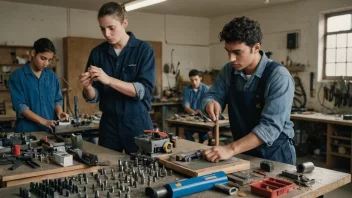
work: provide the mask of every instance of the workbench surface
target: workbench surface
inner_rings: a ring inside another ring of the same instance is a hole
[[[282,197],[316,197],[325,194],[346,184],[351,181],[351,175],[347,173],[344,173],[322,168],[316,167],[312,173],[304,174],[310,179],[315,179],[316,183],[310,187],[301,187],[297,185],[295,189]],[[117,171],[117,163],[118,159],[126,160],[130,158],[123,154],[113,151],[88,143],[84,143],[84,150],[98,155],[100,160],[110,160],[112,167]],[[194,151],[200,149],[208,148],[207,146],[185,140],[179,140],[177,146],[180,150],[172,150],[176,153],[188,151]],[[270,177],[279,178],[290,181],[277,175],[284,170],[296,170],[296,167],[292,165],[284,164],[278,162],[274,162],[275,170],[267,175]],[[0,189],[0,193],[1,197],[19,197],[19,187],[24,187],[29,188],[29,184],[24,184],[22,185]],[[159,179],[155,182],[152,182],[152,187],[156,187],[161,186],[169,182],[175,181],[186,177],[178,173],[174,173],[174,175]],[[213,190],[207,191],[189,196],[190,197],[208,198],[223,197],[236,197],[234,196],[227,196],[220,192]],[[256,168],[257,170],[262,159],[243,155],[238,155],[239,158],[251,161],[250,170],[243,172],[251,172]],[[144,197],[144,189],[146,185],[139,185],[139,188],[132,188],[132,191],[138,195],[137,197]],[[249,197],[260,197],[250,193],[250,188],[248,185],[240,188],[240,191],[245,193]],[[253,181],[257,181],[263,179],[262,175],[257,177],[253,177]],[[30,169],[23,170],[24,166],[20,169],[23,174],[28,171],[33,171]],[[52,179],[52,177],[48,176],[41,179]],[[100,193],[101,197],[105,197],[106,193]],[[96,171],[97,169],[93,170],[89,170],[89,172]],[[218,170],[214,170],[215,173]],[[90,188],[92,181],[89,186]],[[64,177],[68,175],[63,175]]]

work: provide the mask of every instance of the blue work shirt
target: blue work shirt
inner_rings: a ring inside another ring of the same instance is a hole
[[[9,87],[11,95],[13,105],[13,109],[16,113],[17,121],[16,119],[15,130],[17,132],[24,132],[45,131],[49,131],[49,128],[38,123],[31,121],[23,116],[22,114],[25,110],[30,109],[34,113],[43,118],[49,120],[56,120],[55,108],[56,104],[62,106],[63,102],[62,95],[58,79],[55,73],[51,70],[47,68],[42,71],[40,78],[38,78],[30,68],[30,64],[28,61],[24,66],[20,68],[15,70],[11,75],[9,81]]]
[[[281,66],[274,69],[268,78],[265,86],[264,99],[265,103],[261,115],[260,122],[252,130],[267,146],[271,146],[274,141],[278,138],[281,132],[285,133],[290,138],[294,138],[293,124],[290,120],[291,107],[292,105],[294,94],[294,80],[286,68]],[[225,109],[228,102],[227,100],[233,67],[230,61],[221,70],[218,76],[210,89],[204,98],[201,103],[202,111],[204,111],[207,104],[214,99],[220,104],[222,109]],[[268,62],[273,60],[268,59],[264,52],[260,51],[262,57],[256,70],[247,81],[245,73],[243,71],[235,70],[233,74],[241,76],[236,82],[236,88],[240,91],[255,91],[259,81]],[[232,120],[237,118],[228,118]]]
[[[126,46],[122,50],[118,57],[112,45],[110,45],[107,41],[99,45],[92,50],[86,67],[86,72],[91,65],[102,68],[107,75],[126,82],[131,82],[135,88],[137,96],[133,98],[125,95],[117,91],[111,87],[100,82],[94,82],[93,85],[96,91],[95,99],[89,100],[83,95],[83,96],[87,102],[94,103],[99,102],[99,107],[102,112],[116,114],[125,114],[132,118],[142,112],[149,112],[151,109],[151,100],[154,88],[155,78],[155,61],[153,48],[149,43],[137,39],[131,32],[127,32],[130,37]]]
[[[184,108],[186,106],[190,106],[191,109],[195,110],[200,109],[200,107],[201,101],[204,96],[205,93],[209,90],[208,86],[201,82],[197,92],[195,92],[192,86],[193,85],[190,85],[184,88],[183,91],[183,97],[182,99]]]

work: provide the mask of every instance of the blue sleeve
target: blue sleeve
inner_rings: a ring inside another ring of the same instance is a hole
[[[230,82],[232,67],[231,65],[227,64],[221,70],[219,74],[213,83],[211,87],[205,95],[201,103],[201,109],[204,113],[205,112],[205,108],[207,104],[213,100],[217,101],[220,105],[222,109],[225,109],[227,102],[226,98],[227,98],[228,91],[230,84]]]
[[[269,146],[276,140],[282,131],[286,121],[290,115],[294,94],[294,81],[291,76],[289,72],[283,67],[279,67],[274,70],[272,76],[269,77],[266,87],[264,95],[265,103],[261,116],[260,122],[252,131],[263,141]]]
[[[187,87],[186,86],[183,90],[182,102],[184,107],[189,106],[190,106],[191,103],[190,96],[189,88]]]
[[[55,74],[53,74],[56,81],[56,87],[55,102],[55,106],[58,105],[60,105],[62,108],[63,104],[63,99],[61,90],[60,86],[59,81]]]
[[[94,81],[92,85],[95,90],[96,95],[95,96],[92,100],[89,100],[84,94],[83,89],[82,91],[82,95],[86,102],[91,103],[95,103],[99,102],[100,98],[100,91],[99,91],[102,86],[103,86],[100,82]],[[90,54],[86,67],[85,72],[87,72],[89,67],[92,65],[97,66],[97,64],[94,60],[94,49],[93,49]]]
[[[18,72],[13,72],[10,77],[9,82],[9,86],[11,97],[12,102],[13,106],[13,110],[18,114],[16,115],[20,118],[23,118],[22,114],[25,110],[29,109],[27,102],[26,104],[25,96],[20,77],[18,74]]]
[[[145,46],[140,59],[138,73],[136,78],[136,82],[133,83],[134,86],[136,91],[136,95],[135,99],[138,100],[147,99],[151,99],[154,90],[155,78],[155,62],[154,51],[152,47],[149,43],[145,42],[143,43],[147,46]]]

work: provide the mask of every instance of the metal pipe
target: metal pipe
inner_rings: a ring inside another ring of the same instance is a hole
[[[299,164],[296,166],[297,170],[297,173],[309,173],[313,171],[315,167],[313,163],[311,162],[304,162],[306,163]]]

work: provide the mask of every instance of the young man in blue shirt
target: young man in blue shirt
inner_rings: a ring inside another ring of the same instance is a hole
[[[189,72],[189,76],[191,83],[192,84],[188,86],[183,89],[183,103],[184,109],[187,113],[195,115],[198,114],[200,107],[200,103],[202,98],[209,88],[204,84],[201,82],[202,78],[202,73],[197,70],[194,69]],[[195,131],[190,130],[186,130],[185,129],[184,134],[187,140],[195,141],[193,137]],[[207,133],[201,132],[198,133],[199,138],[199,142],[202,143],[206,140],[208,139],[208,137]]]
[[[296,160],[296,156],[292,139],[294,136],[293,124],[290,120],[290,115],[294,92],[294,82],[290,74],[285,67],[269,59],[261,49],[261,44],[262,34],[259,23],[246,17],[235,18],[224,26],[223,30],[219,34],[220,41],[225,41],[225,49],[229,57],[230,62],[223,67],[208,93],[202,101],[202,108],[213,121],[217,120],[221,110],[228,106],[230,124],[234,142],[228,145],[215,147],[205,151],[204,154],[207,160],[214,162],[228,159],[237,154],[241,153],[270,160],[291,164],[295,164]]]
[[[83,96],[87,102],[95,103],[99,101],[99,107],[103,114],[100,122],[99,145],[121,152],[134,153],[138,151],[138,148],[134,141],[134,137],[142,135],[144,130],[149,130],[153,129],[152,122],[149,113],[155,80],[155,59],[153,49],[149,43],[137,39],[132,32],[126,32],[126,28],[128,24],[124,7],[116,2],[111,2],[103,5],[98,12],[98,20],[100,28],[104,36],[107,41],[99,45],[92,50],[88,60],[85,72],[80,75],[80,80],[83,87]]]
[[[62,99],[62,95],[58,79],[54,72],[47,68],[54,56],[56,51],[52,42],[46,38],[41,38],[35,42],[33,48],[30,53],[31,57],[31,61],[26,63],[24,66],[14,71],[11,75],[9,81],[9,87],[13,105],[13,109],[16,113],[17,119],[15,125],[15,132],[53,131],[57,119],[68,120],[69,118],[68,114],[64,113],[62,109],[63,100]]]

